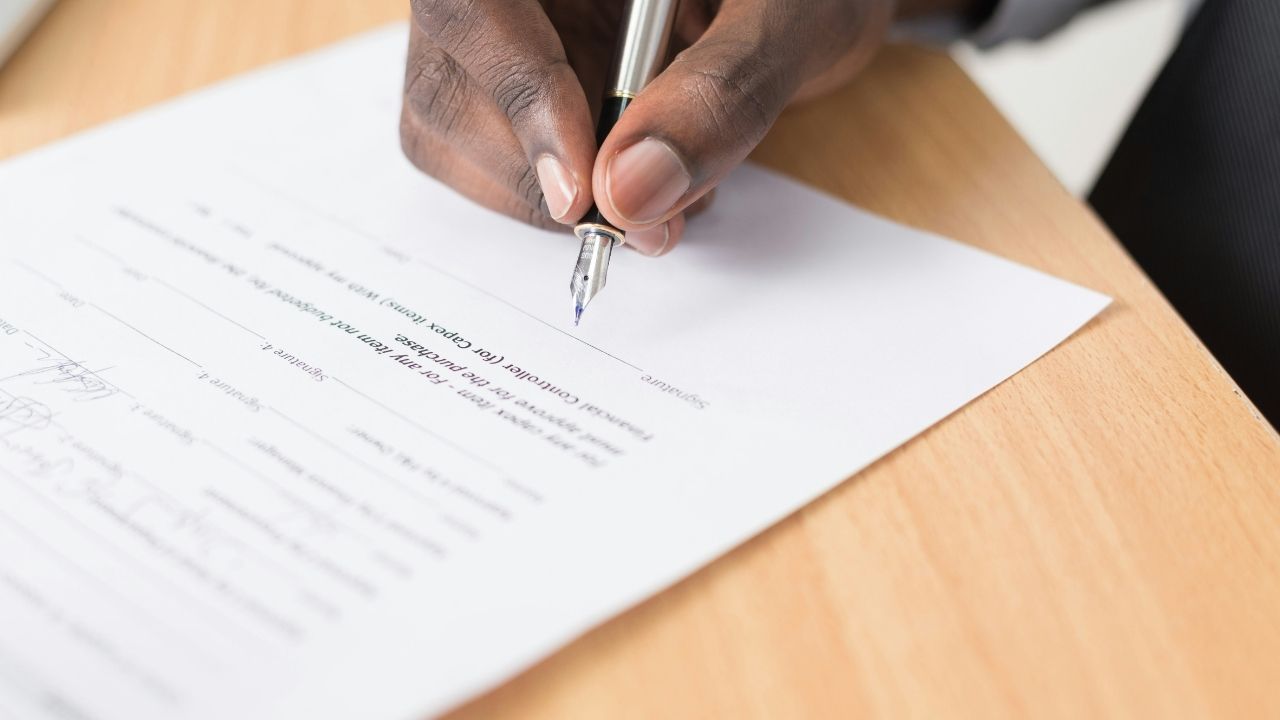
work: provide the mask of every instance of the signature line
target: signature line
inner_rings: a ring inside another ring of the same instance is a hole
[[[203,366],[186,356],[180,353],[149,335],[105,309],[95,303],[87,303],[100,312],[110,317],[126,327],[176,356],[196,367],[203,369]]]
[[[203,308],[213,314],[249,333],[265,341],[266,337],[256,332],[213,308],[189,294],[174,286],[162,279],[151,275],[150,279],[160,284],[166,288],[182,296],[191,302]]]

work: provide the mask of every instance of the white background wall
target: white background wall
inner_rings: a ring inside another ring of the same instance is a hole
[[[961,44],[954,49],[954,55],[1070,191],[1082,196],[1088,193],[1132,115],[1175,44],[1187,14],[1187,0],[1119,0],[1088,12],[1058,33],[1038,43],[1013,43],[985,52]]]

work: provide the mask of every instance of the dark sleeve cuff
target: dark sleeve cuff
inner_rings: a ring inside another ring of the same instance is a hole
[[[979,47],[991,47],[1013,39],[1038,39],[1043,38],[1067,23],[1078,13],[1096,2],[1096,0],[1000,0],[991,16],[967,37]]]
[[[956,16],[942,16],[914,19],[897,23],[892,34],[893,39],[940,44],[945,44],[959,40],[968,40],[983,48],[988,48],[1013,39],[1040,39],[1064,25],[1077,13],[1096,2],[1096,0],[999,0],[988,17],[977,20]]]

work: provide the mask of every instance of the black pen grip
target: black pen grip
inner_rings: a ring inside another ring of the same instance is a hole
[[[597,145],[601,148],[631,102],[633,98],[620,95],[612,95],[604,100],[597,128]],[[593,205],[579,223],[612,226],[600,212],[597,206]]]

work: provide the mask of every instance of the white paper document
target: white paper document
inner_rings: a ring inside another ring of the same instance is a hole
[[[887,222],[757,168],[739,170],[677,251],[657,261],[617,251],[608,286],[576,329],[567,286],[578,242],[482,211],[414,170],[400,155],[397,132],[406,29],[396,26],[222,85],[0,165],[0,717],[176,720],[232,718],[406,720],[435,715],[504,680],[590,628],[679,579],[803,505],[1032,362],[1088,322],[1108,301],[1097,294],[953,242]]]

